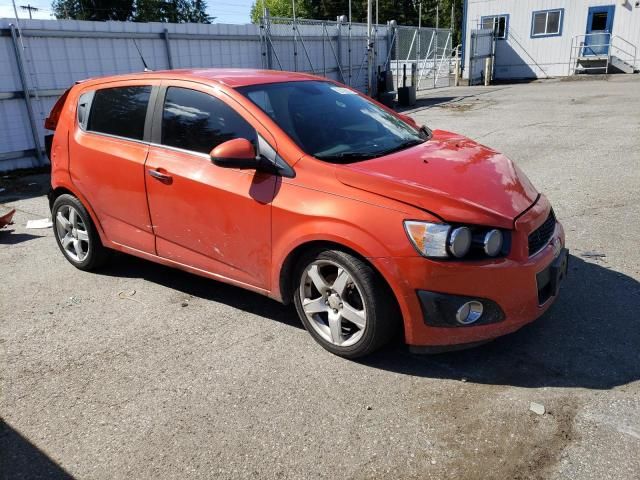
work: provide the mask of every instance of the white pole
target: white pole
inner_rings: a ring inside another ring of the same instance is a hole
[[[367,94],[370,95],[372,94],[372,36],[372,0],[367,0],[367,73]]]

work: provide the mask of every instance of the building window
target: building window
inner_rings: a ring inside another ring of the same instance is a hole
[[[509,15],[505,14],[497,15],[487,16],[481,17],[481,29],[493,29],[495,38],[499,39],[503,39],[507,38],[508,30],[508,19]]]
[[[533,12],[532,17],[531,37],[537,37],[560,36],[562,33],[562,28],[564,9],[553,9],[555,10],[539,11]]]

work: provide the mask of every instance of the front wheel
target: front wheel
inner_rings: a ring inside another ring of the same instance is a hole
[[[297,288],[294,297],[296,309],[307,331],[327,350],[337,355],[348,358],[357,358],[373,352],[391,339],[398,319],[391,296],[392,294],[372,267],[356,257],[345,252],[334,250],[326,250],[307,254],[300,259],[296,271]]]

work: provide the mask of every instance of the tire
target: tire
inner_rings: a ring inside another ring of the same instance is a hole
[[[94,270],[104,265],[108,259],[109,251],[102,245],[100,237],[90,216],[86,209],[77,198],[69,194],[63,194],[56,198],[52,207],[52,218],[54,233],[58,246],[65,257],[72,265],[81,270],[88,271]]]
[[[376,271],[368,264],[351,254],[337,250],[317,250],[303,255],[299,260],[294,271],[294,303],[299,316],[310,335],[325,349],[339,356],[352,359],[368,355],[392,340],[400,317],[390,290]]]

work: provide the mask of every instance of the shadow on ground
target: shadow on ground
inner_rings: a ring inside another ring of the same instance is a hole
[[[15,233],[15,231],[9,227],[5,227],[4,229],[0,230],[0,245],[12,245],[20,243],[37,238],[41,238],[41,236],[24,233]]]
[[[630,277],[606,268],[604,264],[588,263],[573,255],[570,260],[570,273],[561,290],[560,298],[542,318],[517,332],[475,349],[436,355],[413,355],[402,345],[392,346],[362,361],[363,365],[414,376],[449,379],[465,379],[470,382],[528,387],[579,387],[593,389],[607,389],[640,380],[640,283]],[[199,298],[218,302],[298,328],[303,328],[292,306],[282,305],[265,297],[238,288],[125,255],[117,255],[107,269],[100,272],[107,275],[145,279]]]
[[[45,195],[50,190],[50,174],[44,169],[32,169],[24,171],[18,171],[0,176],[0,204],[12,202]]]
[[[481,96],[490,94],[509,87],[502,87],[500,88],[492,88],[485,90],[480,90],[471,94],[452,96],[427,96],[417,99],[415,105],[411,106],[404,106],[396,105],[394,110],[400,113],[416,113],[422,110],[435,107],[443,107],[450,105],[464,104],[465,100],[472,99],[477,99]]]
[[[0,418],[0,479],[7,480],[27,479],[32,480],[42,479],[51,480],[71,480],[73,477],[13,428]]]
[[[521,330],[474,349],[429,356],[412,355],[401,349],[383,351],[366,360],[366,365],[409,375],[451,379],[465,379],[470,382],[525,387],[576,387],[592,389],[608,389],[640,380],[640,283],[634,279],[598,264],[586,262],[574,255],[570,259],[570,271],[557,301],[543,317]]]
[[[293,307],[286,306],[269,298],[243,289],[151,262],[127,255],[116,253],[106,267],[100,271],[100,274],[118,277],[137,278],[143,278],[148,281],[156,283],[191,296],[220,303],[294,327],[302,329],[303,325],[297,316]]]

